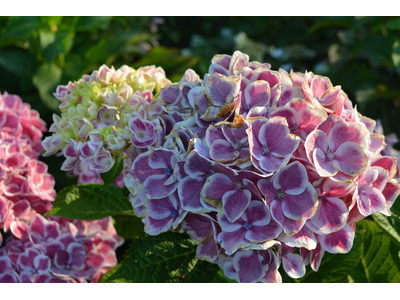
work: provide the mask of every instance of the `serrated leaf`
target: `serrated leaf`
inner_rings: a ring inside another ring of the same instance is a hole
[[[59,102],[53,95],[52,93],[55,92],[57,86],[61,79],[62,71],[58,66],[53,63],[50,64],[46,63],[40,66],[35,73],[32,79],[34,84],[37,88],[39,90],[39,94],[42,100],[48,107],[54,111],[58,111]]]
[[[384,282],[400,282],[400,263],[398,255],[400,248],[392,241],[391,237],[374,222],[367,220],[363,220],[357,223],[357,227],[356,236],[351,251],[345,255],[339,254],[332,255],[326,252],[318,272],[309,272],[298,281],[302,282],[365,282],[369,283]]]
[[[211,282],[219,270],[218,266],[209,263],[205,261],[199,261],[196,257],[196,251],[197,245],[188,235],[178,233],[169,232],[154,236],[149,236],[141,240],[136,240],[131,243],[130,248],[125,254],[120,268],[104,282],[133,282],[140,283],[151,282],[155,283],[178,282]]]
[[[132,207],[128,199],[124,197],[121,192],[121,188],[112,185],[92,184],[87,185],[75,185],[65,188],[58,193],[54,202],[51,210],[45,214],[46,216],[53,215],[67,218],[85,220],[95,220],[131,211]]]
[[[107,185],[108,185],[115,181],[121,173],[123,169],[124,165],[124,159],[120,159],[122,160],[117,160],[114,165],[108,172],[104,173],[100,173],[101,178],[106,186]]]

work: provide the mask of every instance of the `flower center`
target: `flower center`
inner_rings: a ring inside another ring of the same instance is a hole
[[[145,137],[143,136],[145,135],[141,132],[137,135],[141,138]]]
[[[243,107],[244,110],[247,111],[250,109],[249,105],[247,104],[246,103]]]
[[[319,198],[322,200],[326,200],[328,198],[324,195],[323,195]]]
[[[231,145],[234,151],[237,151],[238,149],[239,148],[243,146],[243,145],[240,141],[236,139],[234,143],[231,143]]]
[[[238,181],[236,184],[239,190],[240,189],[245,189],[245,185],[242,183],[244,182]]]
[[[283,189],[281,189],[277,191],[276,195],[276,199],[279,200],[283,200],[286,195]]]
[[[298,130],[298,126],[294,125],[292,129],[292,132],[296,132]]]
[[[165,175],[171,175],[172,174],[172,170],[170,168],[166,168],[168,169],[165,169]]]
[[[171,215],[171,217],[175,218],[175,217],[179,216],[178,215],[177,211],[172,211],[170,215]]]
[[[253,226],[247,222],[242,226],[247,230],[248,230]]]
[[[208,175],[207,175],[200,177],[204,180],[208,180],[206,179],[214,174],[214,171],[212,170],[210,170]]]
[[[331,149],[329,149],[326,154],[327,159],[330,161],[334,160],[332,159],[336,157],[336,154],[333,154]]]
[[[270,154],[270,149],[266,143],[264,146],[263,144],[262,151],[263,151],[262,154],[264,156],[268,154]]]

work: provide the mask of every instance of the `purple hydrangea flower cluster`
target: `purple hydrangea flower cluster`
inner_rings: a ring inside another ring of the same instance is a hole
[[[117,235],[110,218],[96,221],[82,221],[53,217],[43,217],[42,215],[50,210],[56,194],[54,188],[54,177],[47,173],[47,165],[37,159],[42,148],[41,143],[42,134],[46,129],[44,121],[40,119],[39,114],[17,96],[4,93],[0,98],[0,229],[11,234],[0,251],[0,282],[85,282],[89,280],[96,283],[104,273],[117,264],[115,249],[124,241]],[[4,241],[0,233],[0,247]]]
[[[376,212],[390,215],[390,209],[400,192],[400,186],[396,172],[397,159],[381,151],[386,147],[384,135],[374,132],[376,122],[360,114],[340,86],[333,86],[328,78],[308,72],[304,73],[272,70],[269,64],[250,61],[248,55],[237,51],[231,55],[215,55],[203,80],[192,70],[187,70],[180,82],[161,88],[157,98],[163,103],[163,118],[165,125],[165,137],[163,142],[140,148],[131,159],[132,163],[124,179],[135,214],[144,221],[146,234],[155,235],[168,231],[187,232],[194,241],[198,242],[197,257],[219,265],[227,276],[240,282],[281,282],[280,267],[292,278],[302,277],[308,264],[317,272],[324,253],[348,253],[352,247],[356,222]],[[139,128],[139,122],[133,131],[145,132],[145,124]]]

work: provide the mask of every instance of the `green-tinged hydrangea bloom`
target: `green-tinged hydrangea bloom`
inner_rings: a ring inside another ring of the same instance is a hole
[[[160,89],[170,84],[162,68],[153,66],[142,67],[136,70],[125,65],[117,70],[104,65],[89,75],[85,75],[77,81],[58,86],[54,96],[61,102],[60,106],[61,116],[53,115],[54,122],[49,129],[54,134],[43,141],[44,156],[50,156],[61,150],[67,158],[63,165],[62,170],[69,170],[78,166],[81,160],[86,160],[94,171],[107,172],[114,164],[114,156],[119,156],[130,146],[145,148],[158,145],[164,137],[165,124],[160,116],[163,112],[161,100],[156,99]]]

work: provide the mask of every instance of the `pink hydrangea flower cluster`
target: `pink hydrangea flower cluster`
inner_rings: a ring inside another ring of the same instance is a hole
[[[136,215],[143,219],[146,233],[155,235],[168,231],[186,232],[198,243],[197,258],[218,264],[229,278],[242,282],[281,282],[282,278],[278,271],[279,265],[292,278],[302,277],[308,264],[317,272],[324,253],[348,253],[352,247],[357,221],[377,212],[390,215],[390,209],[400,192],[400,184],[395,178],[397,158],[381,152],[385,147],[384,135],[373,132],[377,122],[360,114],[340,86],[333,86],[328,78],[308,72],[304,73],[272,70],[269,64],[250,61],[248,55],[237,51],[231,55],[215,55],[203,81],[193,70],[188,70],[180,81],[161,89],[158,97],[164,105],[166,130],[164,142],[137,152],[129,171],[125,176],[125,185],[131,191],[130,199]]]
[[[111,218],[94,221],[85,221],[71,220],[57,217],[49,218],[36,214],[28,223],[27,237],[21,239],[11,236],[4,247],[0,249],[0,282],[47,283],[87,282],[87,279],[97,283],[102,275],[117,264],[115,249],[124,242],[116,233],[114,228],[111,224]]]
[[[117,264],[115,249],[124,241],[117,235],[110,218],[96,221],[82,221],[53,217],[43,217],[42,215],[50,210],[56,194],[54,188],[54,177],[47,173],[47,165],[37,159],[42,148],[41,143],[42,134],[46,129],[44,121],[40,119],[39,114],[17,96],[4,93],[0,98],[0,229],[11,234],[4,247],[0,249],[0,282],[84,282],[88,279],[96,283],[104,273]],[[0,232],[0,247],[4,241]]]
[[[86,165],[81,168],[103,173],[109,171],[120,157],[131,147],[146,148],[150,146],[160,146],[163,139],[166,125],[161,117],[162,109],[160,101],[155,99],[160,89],[171,82],[165,78],[164,69],[153,66],[142,67],[136,70],[125,65],[117,70],[103,65],[100,69],[89,75],[85,75],[79,80],[64,86],[58,86],[55,96],[60,102],[61,117],[53,114],[54,121],[49,130],[53,135],[45,138],[42,144],[45,151],[43,155],[50,156],[61,150],[66,159],[60,169],[68,171],[78,167],[82,163]]]

